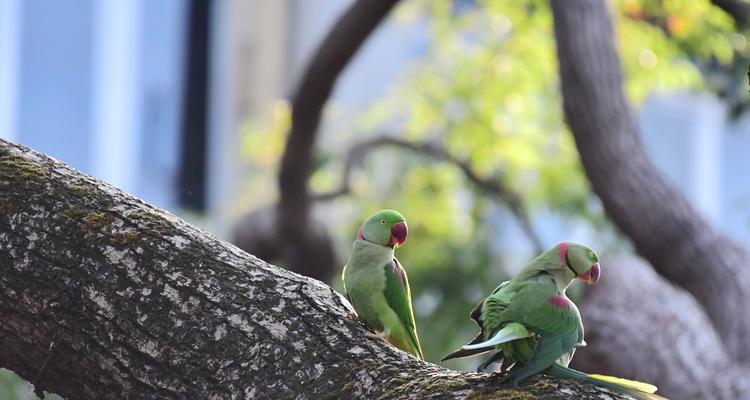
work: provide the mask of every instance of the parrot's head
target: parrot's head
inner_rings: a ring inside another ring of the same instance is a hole
[[[572,271],[575,276],[591,285],[598,281],[601,275],[601,269],[598,258],[595,252],[587,246],[573,242],[562,242],[556,246],[560,261],[565,267]]]
[[[358,239],[363,240],[384,246],[394,247],[398,247],[404,244],[407,239],[408,229],[404,216],[393,210],[381,210],[367,218],[359,230]]]

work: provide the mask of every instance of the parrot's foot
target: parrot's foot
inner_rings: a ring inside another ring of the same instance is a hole
[[[507,361],[504,357],[504,353],[502,351],[498,351],[491,356],[488,360],[483,363],[478,367],[477,372],[494,372],[492,371],[487,371],[490,366],[494,363],[502,363],[503,366]]]
[[[500,376],[504,376],[508,374],[509,370],[514,364],[515,363],[509,362],[506,363],[507,360],[504,360],[499,371]]]
[[[491,379],[492,378],[496,378],[494,379],[506,377],[505,376],[508,374],[508,371],[504,369],[500,369],[490,372]]]
[[[347,317],[348,318],[354,320],[358,320],[358,316],[355,312],[351,311],[347,311],[346,315]]]
[[[381,340],[386,341],[386,337],[389,335],[385,332],[375,333],[368,332],[364,334],[366,336],[373,339]]]

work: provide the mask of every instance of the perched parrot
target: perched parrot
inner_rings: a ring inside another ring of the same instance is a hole
[[[468,344],[447,356],[443,360],[465,357],[497,350],[480,368],[486,368],[490,363],[502,361],[500,373],[502,382],[509,381],[515,384],[542,371],[554,376],[585,381],[644,400],[664,398],[655,394],[657,387],[646,383],[601,375],[590,375],[567,367],[577,347],[585,346],[583,325],[576,305],[564,293],[574,278],[578,278],[590,284],[594,283],[600,278],[601,270],[596,253],[585,245],[572,242],[563,242],[538,256],[523,268],[517,276],[501,284],[471,312],[471,318],[480,326],[480,333]]]
[[[418,339],[411,301],[411,294],[406,272],[394,255],[394,248],[403,245],[407,239],[407,226],[405,218],[398,212],[391,210],[382,210],[369,217],[360,228],[351,253],[342,275],[346,296],[360,317],[376,334],[370,337],[384,339],[401,349],[423,360],[423,353]]]

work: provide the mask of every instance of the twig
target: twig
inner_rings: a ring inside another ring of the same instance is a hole
[[[424,155],[437,160],[444,161],[457,167],[464,174],[467,179],[485,192],[489,193],[504,203],[515,217],[527,237],[538,253],[544,250],[541,240],[534,229],[525,207],[519,195],[502,181],[498,179],[491,179],[480,176],[467,162],[456,157],[448,152],[444,147],[431,143],[410,141],[387,135],[379,135],[371,138],[353,146],[348,153],[345,163],[341,185],[338,189],[325,193],[321,193],[312,197],[316,201],[328,201],[349,194],[351,190],[350,178],[352,171],[370,152],[383,147],[396,147]]]
[[[46,358],[35,377],[31,382],[34,386],[34,390],[39,396],[43,396],[43,393],[38,392],[39,385],[38,385],[42,377],[45,370],[56,351],[57,338],[56,336],[50,344],[48,349],[49,353]]]

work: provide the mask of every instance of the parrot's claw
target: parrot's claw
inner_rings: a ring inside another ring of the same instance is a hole
[[[505,369],[501,369],[497,370],[490,372],[490,376],[493,378],[501,378],[505,377],[508,373],[509,372]]]
[[[359,319],[357,314],[354,312],[350,310],[346,313],[347,318],[351,319],[352,320],[357,320]]]
[[[367,332],[365,335],[367,337],[374,339],[386,341],[386,337],[388,336],[386,332],[376,333]]]

